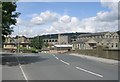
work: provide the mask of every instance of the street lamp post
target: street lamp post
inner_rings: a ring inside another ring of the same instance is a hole
[[[19,25],[18,28],[18,49],[17,47],[18,50],[18,54],[19,52]]]

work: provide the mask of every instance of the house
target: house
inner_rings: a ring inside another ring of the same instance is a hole
[[[5,42],[3,44],[3,49],[6,50],[17,50],[18,46],[20,47],[29,48],[30,41],[29,40],[29,39],[24,36],[20,36],[12,37],[9,36],[5,38]]]
[[[76,49],[92,49],[96,48],[97,44],[97,42],[95,40],[91,39],[80,39],[75,42],[73,42],[73,50]]]
[[[28,38],[24,36],[17,36],[14,38],[15,42],[16,43],[20,46],[18,47],[23,47],[28,49],[29,47],[30,42]]]
[[[3,45],[4,50],[16,50],[17,48],[15,41],[13,37],[12,37],[9,36],[5,38],[5,41]]]
[[[78,39],[74,42],[72,43],[73,47],[73,51],[75,49],[93,49],[97,47],[98,46],[102,46],[106,47],[110,49],[118,49],[119,36],[118,35],[116,32],[100,32],[98,33],[84,34],[80,34],[82,35],[78,36]]]

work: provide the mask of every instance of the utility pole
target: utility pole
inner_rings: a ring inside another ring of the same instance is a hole
[[[59,38],[61,38],[59,33],[58,35],[58,43],[60,47],[60,53],[61,51],[61,39]]]
[[[39,47],[39,34],[38,36],[38,49]]]
[[[19,52],[19,25],[18,27],[18,54]]]

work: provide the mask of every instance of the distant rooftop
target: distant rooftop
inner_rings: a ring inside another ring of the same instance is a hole
[[[72,47],[72,45],[64,45],[60,44],[62,45],[53,45],[56,47]]]
[[[99,32],[97,33],[86,34],[82,34],[78,36],[80,37],[91,36],[98,36],[103,35],[109,32]]]

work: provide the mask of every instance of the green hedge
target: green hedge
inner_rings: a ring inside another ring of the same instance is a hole
[[[19,49],[21,50],[20,51],[23,53],[38,53],[38,50],[34,48],[26,49],[28,48],[23,47]]]

